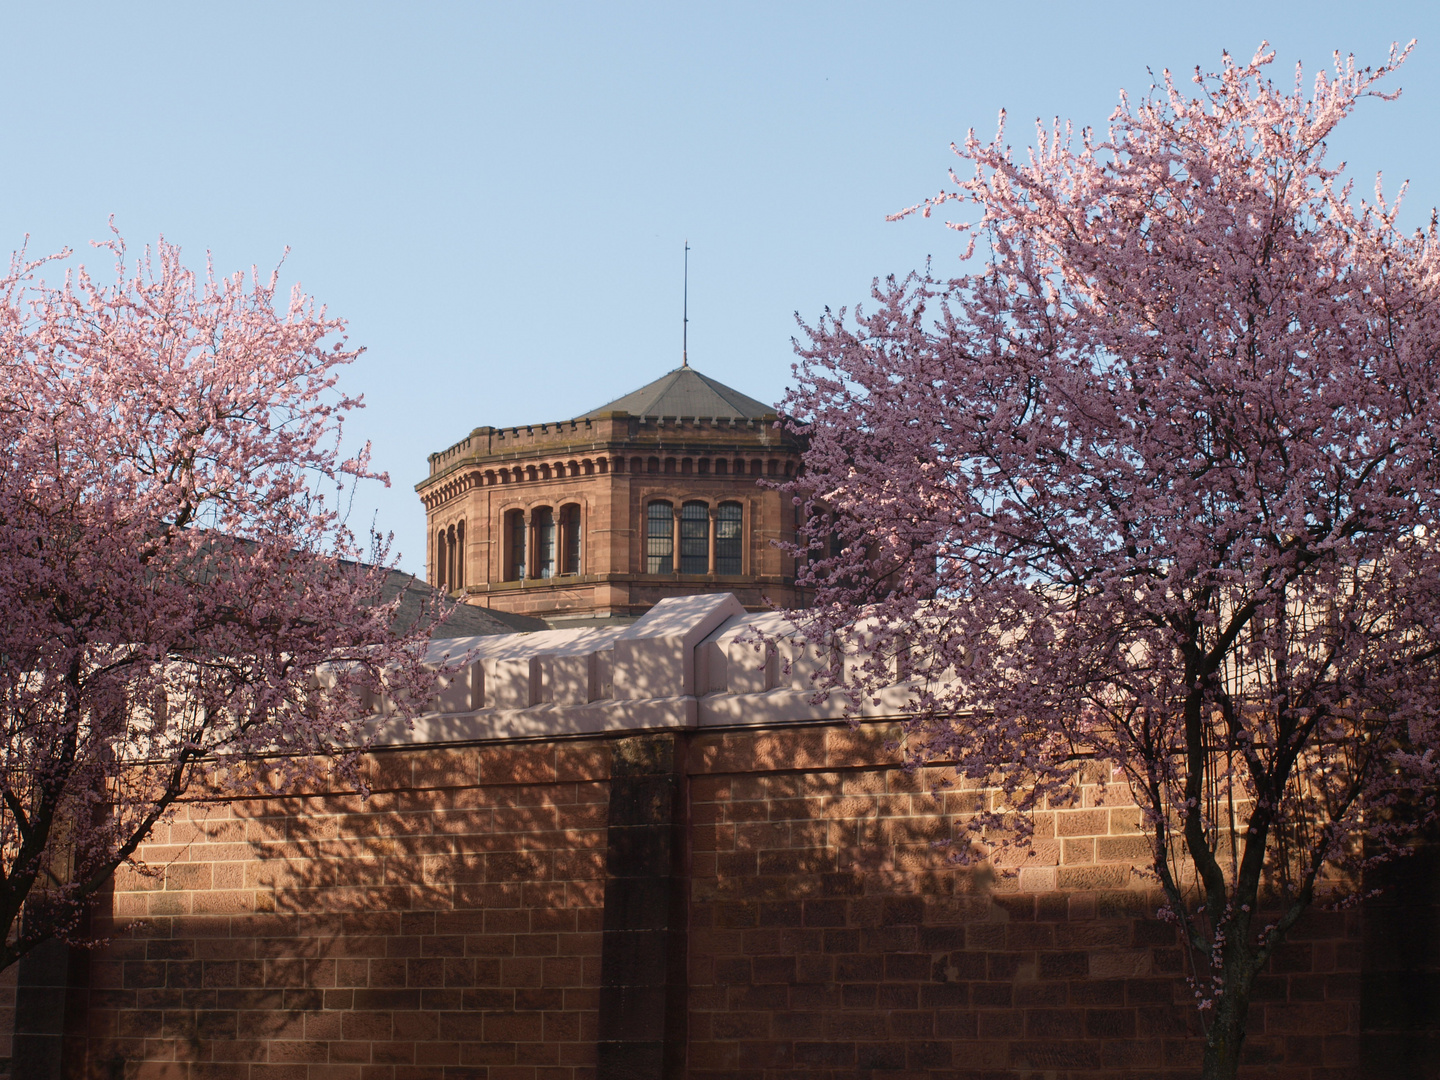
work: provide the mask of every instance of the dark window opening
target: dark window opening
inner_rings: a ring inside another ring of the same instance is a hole
[[[739,502],[725,502],[718,507],[716,518],[716,574],[739,575],[742,571],[742,550],[743,508]]]
[[[526,576],[526,535],[527,529],[524,512],[520,510],[514,510],[507,513],[507,530],[509,541],[509,558],[507,562],[506,580],[523,580]]]
[[[555,521],[553,511],[546,506],[533,511],[536,552],[535,568],[537,578],[549,578],[555,576],[556,532]]]
[[[704,574],[709,572],[709,511],[707,503],[696,501],[684,503],[681,514],[680,551],[680,572],[686,574]]]
[[[647,574],[668,574],[673,572],[674,518],[672,504],[658,500],[649,504],[647,515]]]
[[[569,504],[561,509],[562,555],[561,574],[579,574],[581,570],[581,509],[579,505]]]

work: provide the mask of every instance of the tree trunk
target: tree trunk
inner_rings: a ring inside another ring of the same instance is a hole
[[[1206,1041],[1202,1070],[1202,1080],[1235,1080],[1240,1062],[1248,1012],[1248,994],[1243,996],[1227,994],[1218,1001]]]

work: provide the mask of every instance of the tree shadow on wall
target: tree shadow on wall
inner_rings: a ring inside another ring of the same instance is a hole
[[[161,919],[140,918],[127,938],[123,993],[113,995],[90,1025],[89,1075],[109,1080],[100,1063],[119,1055],[132,1076],[146,1055],[174,1057],[174,1067],[150,1064],[146,1077],[185,1076],[187,1062],[310,1065],[515,1065],[535,1056],[548,1034],[557,1045],[579,1038],[578,993],[598,983],[604,860],[605,803],[585,802],[584,784],[510,784],[449,786],[411,787],[404,754],[376,754],[370,794],[306,795],[225,803],[199,815],[183,866],[193,882],[187,912]]]

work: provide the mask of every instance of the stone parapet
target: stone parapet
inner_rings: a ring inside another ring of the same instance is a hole
[[[826,659],[778,614],[749,614],[732,594],[718,593],[664,599],[631,626],[561,630],[536,633],[436,640],[430,655],[436,666],[459,660],[459,666],[445,678],[432,710],[409,724],[396,720],[383,721],[374,735],[376,746],[418,745],[523,738],[551,738],[614,731],[768,726],[846,719],[844,693],[817,694],[815,679]],[[860,719],[901,716],[910,694],[902,685],[882,695],[878,705],[868,697],[855,710]]]

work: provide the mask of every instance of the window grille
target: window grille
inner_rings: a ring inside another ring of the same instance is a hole
[[[739,502],[725,502],[718,507],[716,518],[716,574],[737,575],[742,574],[743,507]]]
[[[562,509],[563,558],[561,572],[565,574],[579,574],[581,570],[581,509],[579,505],[571,504]]]
[[[647,572],[651,574],[668,574],[673,572],[674,521],[672,504],[658,500],[649,504],[647,515]]]
[[[709,572],[709,508],[705,502],[693,501],[684,504],[682,508],[680,541],[681,545],[680,560],[680,572],[687,574],[705,574]]]
[[[526,523],[523,511],[516,510],[509,513],[510,525],[510,562],[507,580],[523,580],[526,576]]]
[[[536,551],[536,573],[539,578],[549,578],[555,576],[556,534],[555,521],[553,511],[546,506],[533,511],[535,527]]]

